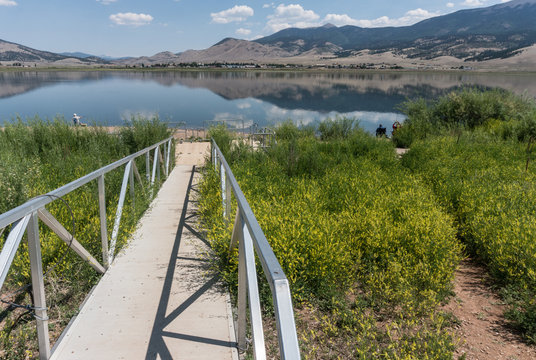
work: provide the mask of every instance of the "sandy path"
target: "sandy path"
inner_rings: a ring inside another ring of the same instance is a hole
[[[176,147],[176,165],[193,165],[200,166],[204,164],[205,158],[210,155],[210,142],[182,142],[184,143],[177,142]]]
[[[454,291],[456,295],[444,309],[450,312],[460,321],[456,328],[456,335],[461,339],[454,358],[457,359],[465,354],[465,359],[470,360],[531,360],[536,359],[536,348],[523,343],[521,339],[508,328],[507,323],[504,317],[505,305],[497,295],[491,291],[487,283],[489,277],[484,269],[475,265],[470,261],[463,261],[456,273]]]

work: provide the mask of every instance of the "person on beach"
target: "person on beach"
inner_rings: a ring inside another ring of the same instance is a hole
[[[381,125],[383,124],[379,124],[379,126],[376,130],[376,137],[379,137],[386,136],[386,128]]]
[[[80,122],[81,116],[80,116],[75,113],[74,114],[72,119],[74,127],[75,126],[86,126],[86,124]]]

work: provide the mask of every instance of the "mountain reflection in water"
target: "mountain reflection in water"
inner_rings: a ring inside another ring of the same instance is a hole
[[[484,88],[502,88],[532,96],[536,95],[536,74],[484,74],[459,72],[447,73],[372,72],[246,71],[145,71],[28,71],[24,72],[0,72],[0,121],[9,121],[17,116],[25,118],[37,115],[43,118],[52,118],[59,115],[69,119],[73,112],[84,114],[86,121],[112,125],[122,124],[134,115],[150,116],[157,113],[162,120],[191,127],[206,126],[213,122],[225,121],[238,128],[247,128],[254,124],[261,126],[272,125],[290,118],[298,124],[310,124],[330,117],[343,116],[357,118],[365,129],[373,131],[380,122],[387,126],[393,122],[404,118],[399,109],[400,104],[407,99],[423,97],[430,99],[462,86],[476,86]]]

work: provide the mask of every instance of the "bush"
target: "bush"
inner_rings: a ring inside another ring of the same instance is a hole
[[[466,88],[451,92],[433,101],[428,102],[423,99],[409,100],[401,105],[401,109],[407,116],[402,132],[394,136],[395,141],[409,147],[408,141],[423,140],[430,136],[436,136],[448,131],[472,130],[498,121],[502,123],[518,123],[528,118],[533,118],[536,107],[534,100],[523,96],[519,96],[507,91],[498,89],[485,91],[474,88]],[[511,135],[509,129],[505,127],[499,136],[505,137]]]
[[[320,136],[320,140],[342,139],[346,139],[351,133],[356,123],[356,119],[341,118],[337,117],[337,118],[333,120],[329,118],[320,123],[318,129]]]
[[[227,157],[230,153],[230,152],[234,138],[234,136],[229,132],[224,124],[220,124],[209,128],[208,137],[213,139],[216,143],[220,149],[223,154]]]

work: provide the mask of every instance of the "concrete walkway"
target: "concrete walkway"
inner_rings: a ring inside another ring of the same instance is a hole
[[[151,208],[142,219],[141,224],[130,244],[116,259],[94,290],[54,350],[52,359],[100,359],[238,359],[229,299],[221,287],[217,276],[209,272],[207,260],[201,255],[206,247],[205,241],[190,225],[195,214],[189,199],[195,189],[196,174],[192,165],[177,165],[160,191]]]

